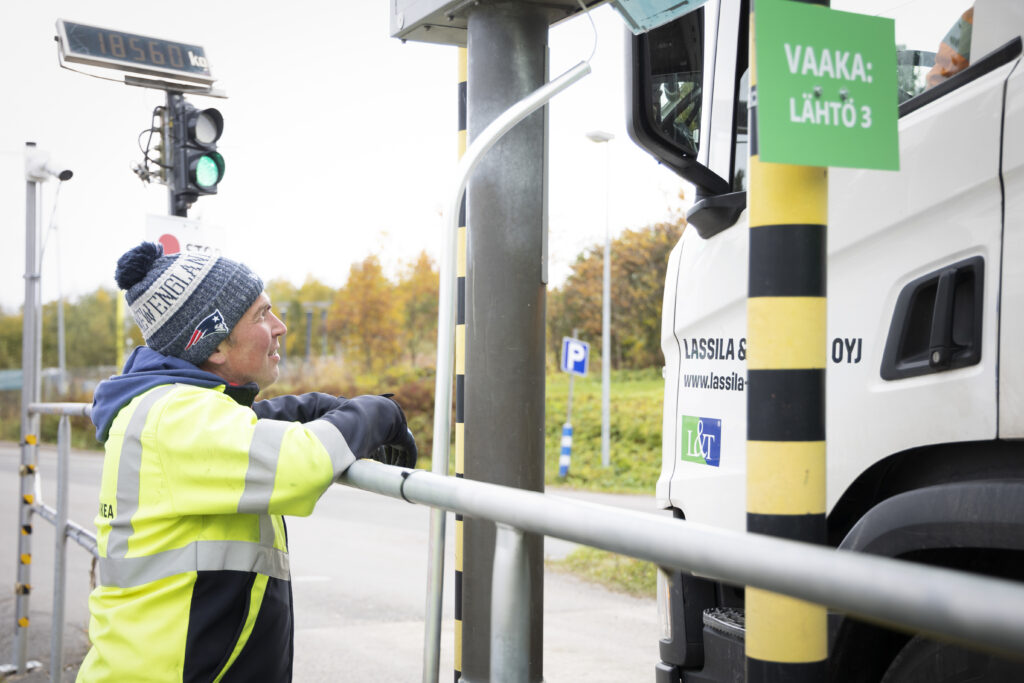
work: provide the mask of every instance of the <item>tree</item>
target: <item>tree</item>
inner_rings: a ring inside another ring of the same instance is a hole
[[[660,345],[661,317],[665,279],[669,254],[681,236],[685,221],[681,218],[674,222],[663,222],[638,231],[626,230],[617,241],[612,264],[612,301],[621,313],[614,321],[617,327],[618,346],[617,353],[625,367],[640,368],[660,366],[664,360]]]
[[[0,369],[9,369],[20,368],[22,363],[22,316],[20,312],[16,314],[0,314]]]
[[[686,220],[679,216],[672,220],[634,230],[626,230],[611,243],[612,266],[611,271],[611,333],[612,363],[614,367],[643,368],[660,365],[663,361],[660,346],[661,309],[668,255],[680,237]],[[574,328],[581,337],[596,340],[601,339],[603,275],[603,245],[593,245],[579,255],[570,275],[561,288],[553,290],[549,299],[550,345],[557,360],[561,350],[561,337],[571,335]]]
[[[339,338],[349,361],[358,360],[364,370],[375,371],[395,363],[400,351],[402,317],[396,299],[395,288],[384,274],[379,258],[375,255],[371,255],[362,261],[351,266],[347,284],[335,294],[328,322],[329,332]]]
[[[439,276],[432,260],[424,250],[417,258],[403,270],[396,288],[396,298],[402,317],[402,344],[409,357],[412,366],[416,367],[419,356],[436,345],[439,285]]]

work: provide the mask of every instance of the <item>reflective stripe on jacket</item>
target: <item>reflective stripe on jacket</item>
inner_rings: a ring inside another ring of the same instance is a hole
[[[90,597],[92,647],[80,670],[78,681],[288,681],[291,675],[292,627],[290,575],[283,515],[308,515],[323,492],[356,458],[338,428],[326,419],[303,423],[257,418],[256,413],[219,390],[176,383],[149,389],[120,410],[110,427],[102,478],[97,540],[99,555],[99,584]]]

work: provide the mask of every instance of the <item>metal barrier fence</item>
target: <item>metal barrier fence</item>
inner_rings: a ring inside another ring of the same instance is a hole
[[[341,478],[340,484],[497,523],[497,536],[492,586],[491,679],[525,683],[528,673],[529,587],[523,532],[536,533],[603,549],[737,585],[752,586],[813,602],[881,625],[943,639],[1017,658],[1024,657],[1024,583],[1016,582],[753,534],[732,532],[687,522],[428,472],[387,466],[371,461],[356,461]],[[59,681],[62,663],[66,539],[72,539],[96,557],[96,537],[67,519],[68,465],[70,450],[70,416],[89,415],[88,404],[35,404],[28,406],[31,415],[61,415],[58,438],[57,508],[51,508],[40,500],[35,444],[23,446],[22,477],[33,477],[30,510],[55,525],[54,602],[51,638],[51,681]],[[15,654],[17,671],[24,671],[27,622],[16,635]]]
[[[39,662],[27,660],[29,618],[28,609],[31,590],[32,518],[34,513],[55,526],[54,584],[50,647],[50,681],[59,683],[63,666],[63,645],[66,579],[66,541],[70,539],[88,551],[96,559],[98,555],[95,536],[80,525],[68,519],[68,474],[71,438],[70,418],[76,416],[90,416],[90,404],[66,403],[33,403],[28,406],[28,414],[37,427],[31,431],[33,435],[39,434],[38,423],[40,415],[59,415],[57,442],[57,500],[55,509],[44,503],[41,494],[41,483],[38,471],[38,439],[34,437],[22,443],[19,473],[21,480],[18,534],[18,576],[15,588],[16,596],[15,632],[12,664],[0,667],[0,674],[22,673],[40,666]]]
[[[603,549],[737,585],[757,587],[809,601],[887,627],[922,634],[1016,658],[1024,657],[1024,583],[749,533],[742,533],[600,505],[426,472],[381,466],[373,462],[356,461],[342,477],[341,484],[496,522],[500,548],[495,555],[493,602],[512,614],[492,614],[492,673],[496,657],[504,667],[501,681],[527,680],[509,673],[527,670],[528,647],[513,651],[505,644],[519,642],[529,600],[523,597],[524,584],[520,573],[522,546],[516,539],[524,532],[537,533]]]

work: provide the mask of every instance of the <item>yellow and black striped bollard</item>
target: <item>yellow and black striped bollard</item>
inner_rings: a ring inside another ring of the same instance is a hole
[[[751,1],[750,86],[749,239],[747,445],[747,530],[816,544],[826,542],[825,497],[825,433],[827,168],[765,163],[759,160],[756,106],[757,85],[754,42],[755,12]],[[827,679],[826,608],[749,586],[745,593],[747,682],[785,681],[810,683]]]
[[[464,477],[464,410],[466,342],[466,276],[467,272],[466,211],[466,198],[463,194],[459,217],[457,257],[457,301],[455,343],[455,370],[456,376],[455,399],[455,452],[456,456],[455,475],[459,478]],[[458,683],[462,668],[463,515],[455,514],[455,523],[454,646],[454,682]],[[458,158],[462,158],[467,148],[467,87],[468,65],[467,48],[458,47]]]

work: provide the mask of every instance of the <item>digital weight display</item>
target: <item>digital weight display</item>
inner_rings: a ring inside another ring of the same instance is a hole
[[[60,20],[57,20],[57,27],[62,56],[65,61],[92,65],[151,75],[162,76],[208,85],[213,82],[205,52],[201,46],[193,45]]]

